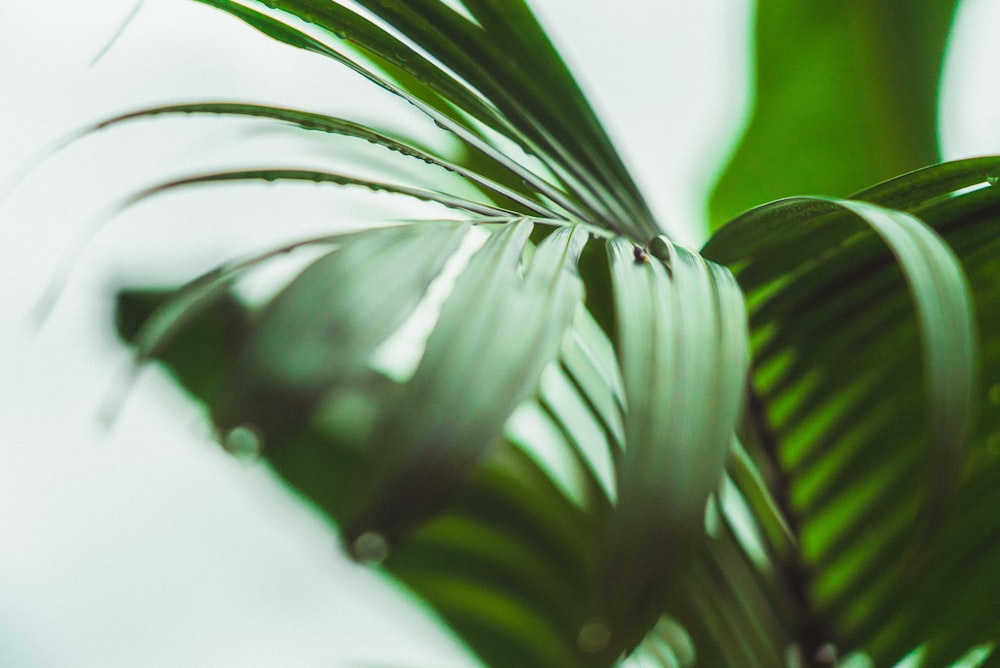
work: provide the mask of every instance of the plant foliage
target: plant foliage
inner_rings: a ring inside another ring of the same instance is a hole
[[[801,187],[839,197],[792,197],[753,208],[722,226],[699,253],[664,236],[573,77],[523,0],[259,0],[198,0],[285,44],[345,65],[437,126],[455,148],[445,152],[359,121],[253,103],[198,102],[139,110],[91,126],[85,133],[149,116],[175,114],[246,118],[365,141],[368,148],[424,163],[441,187],[308,169],[266,168],[199,174],[153,187],[131,201],[176,188],[247,181],[305,181],[381,191],[441,204],[442,217],[308,239],[218,268],[173,291],[130,290],[119,295],[119,330],[135,347],[137,364],[158,358],[203,405],[227,448],[251,438],[277,473],[338,524],[346,550],[356,559],[378,565],[429,603],[489,666],[602,666],[644,660],[661,666],[834,666],[841,656],[886,667],[917,651],[926,666],[948,665],[976,646],[997,643],[1000,551],[999,282],[1000,157],[921,168],[843,199],[846,190],[884,176],[868,145],[896,172],[933,161],[933,90],[954,1],[906,11],[888,0],[806,10],[803,3],[762,0],[759,13],[760,107],[713,201],[728,218],[752,197]],[[243,303],[232,289],[246,274],[301,246],[319,255],[263,306]],[[414,321],[428,329],[408,356],[385,357]],[[915,133],[877,102],[889,96],[906,103]],[[783,77],[801,56],[833,74],[826,80],[807,68]],[[882,70],[908,73],[888,91],[879,89]],[[763,188],[746,176],[763,167]]]

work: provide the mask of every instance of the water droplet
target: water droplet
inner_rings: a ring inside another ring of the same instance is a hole
[[[263,448],[263,435],[256,426],[249,424],[244,424],[233,429],[228,432],[222,442],[223,448],[232,455],[240,459],[251,460],[259,457]]]
[[[999,184],[1000,182],[1000,177],[996,176],[988,176],[986,179],[987,183],[991,186],[995,186]]]
[[[588,622],[581,627],[577,639],[578,645],[583,652],[592,654],[597,653],[604,649],[608,644],[611,638],[611,631],[604,623],[598,622]]]
[[[990,389],[988,393],[989,401],[996,405],[1000,405],[1000,383],[998,383],[993,385]]]
[[[646,246],[650,254],[657,258],[666,262],[669,262],[671,258],[669,242],[663,236],[656,236],[649,240]]]
[[[389,551],[389,545],[387,540],[384,535],[376,531],[364,531],[352,543],[350,549],[351,554],[354,559],[363,564],[377,565],[381,563],[388,557]]]

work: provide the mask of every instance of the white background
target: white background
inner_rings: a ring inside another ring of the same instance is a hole
[[[146,372],[111,433],[100,429],[95,416],[127,358],[111,333],[111,293],[125,281],[179,281],[234,255],[342,223],[354,213],[397,215],[397,204],[315,188],[247,189],[170,197],[145,203],[116,218],[88,243],[59,302],[40,331],[25,321],[63,255],[76,247],[89,221],[114,200],[165,177],[206,167],[279,162],[292,154],[316,161],[328,157],[291,136],[214,122],[176,118],[136,124],[86,138],[36,167],[0,204],[0,666],[102,666],[462,666],[475,664],[420,608],[373,573],[343,560],[330,526],[271,479],[262,467],[233,460],[212,445],[198,416],[157,372]],[[398,118],[392,103],[321,58],[276,45],[228,16],[188,0],[148,0],[122,36],[96,65],[89,65],[132,8],[132,0],[20,2],[0,0],[0,180],[9,175],[50,142],[89,121],[148,104],[208,99],[263,101],[392,123]],[[536,0],[535,6],[589,93],[655,210],[672,232],[695,243],[705,192],[745,117],[749,0]],[[1000,26],[1000,2],[969,0],[962,13],[945,83],[942,136],[948,158],[1000,151],[1000,68],[995,67],[995,35]]]

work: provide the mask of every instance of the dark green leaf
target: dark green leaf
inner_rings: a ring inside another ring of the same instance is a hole
[[[435,0],[401,3],[366,0],[360,3],[394,26],[491,100],[540,150],[539,155],[550,169],[568,181],[567,185],[604,216],[610,226],[647,238],[656,232],[647,209],[583,95],[523,1],[464,3],[476,22],[470,21],[445,3]]]
[[[240,304],[230,294],[217,294],[188,316],[182,334],[156,348],[153,356],[164,364],[185,390],[209,407],[215,407],[228,390],[225,380],[235,365],[236,357],[249,331],[250,315],[248,309]],[[162,306],[168,303],[177,291],[166,289],[139,289],[131,288],[117,294],[116,317],[118,333],[127,342],[135,344],[145,322]]]
[[[628,223],[611,219],[599,213],[600,203],[592,201],[581,206],[575,199],[494,147],[477,133],[436,108],[433,103],[415,96],[345,55],[296,28],[267,15],[229,0],[196,0],[232,14],[270,37],[288,44],[332,59],[344,65],[381,88],[407,101],[442,128],[452,133],[471,148],[482,153],[502,168],[518,175],[525,183],[578,220],[612,229],[618,225]],[[558,169],[558,165],[549,165]]]
[[[555,666],[568,668],[589,665],[577,649],[577,636],[585,618],[587,598],[597,556],[591,548],[597,525],[592,517],[577,507],[518,449],[503,443],[472,475],[441,514],[415,530],[389,556],[384,564],[392,573],[431,604],[465,638],[488,666]]]
[[[879,664],[897,660],[914,646],[890,643],[920,637],[899,631],[914,622],[898,597],[923,588],[922,564],[951,510],[974,405],[975,335],[969,288],[959,261],[943,241],[914,216],[864,203],[797,197],[756,208],[719,232],[704,250],[707,256],[732,264],[752,304],[755,402],[751,407],[756,457],[768,463],[778,504],[801,541],[799,551],[779,560],[798,599],[793,619],[807,655],[828,641],[847,649],[865,648]],[[906,197],[930,211],[941,196],[920,195],[922,175],[910,182],[880,189]]]

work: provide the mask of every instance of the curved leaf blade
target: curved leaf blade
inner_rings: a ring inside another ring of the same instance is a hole
[[[563,175],[575,191],[596,196],[596,207],[607,223],[646,239],[657,231],[650,214],[584,96],[523,0],[504,2],[464,2],[475,23],[438,0],[422,0],[405,3],[364,0],[361,4],[381,17],[491,100],[518,129],[541,149],[539,156],[553,172]]]
[[[662,260],[637,253],[632,244],[616,239],[609,244],[617,323],[617,347],[625,386],[625,451],[618,479],[619,500],[608,539],[607,572],[601,604],[612,628],[626,624],[624,637],[615,639],[612,651],[626,649],[642,637],[649,614],[659,614],[657,591],[673,567],[684,562],[704,537],[705,503],[720,482],[741,403],[747,363],[746,319],[741,291],[728,271],[660,238]]]
[[[372,375],[371,358],[376,349],[411,315],[471,227],[464,223],[425,223],[368,230],[345,237],[339,247],[314,261],[262,309],[241,355],[228,404],[216,419],[224,425],[235,426],[247,420],[269,436],[286,425],[304,422],[314,403],[334,389],[362,385]]]
[[[517,204],[526,212],[548,217],[551,211],[525,195],[461,165],[443,158],[413,144],[389,136],[368,126],[337,117],[306,111],[264,105],[245,103],[199,102],[146,108],[102,121],[85,130],[81,134],[107,128],[125,122],[142,118],[171,114],[211,114],[240,117],[263,118],[290,123],[299,128],[359,139],[411,158],[440,167],[461,177],[491,193]]]
[[[384,452],[372,474],[370,492],[358,519],[350,524],[352,537],[375,531],[390,540],[427,514],[452,492],[500,433],[512,411],[535,390],[543,368],[556,359],[560,343],[582,298],[582,286],[574,265],[588,233],[575,226],[558,229],[537,248],[523,280],[518,275],[519,260],[533,225],[527,219],[494,233],[472,259],[445,304],[416,372],[402,388],[398,399],[386,409],[374,431],[373,441]]]
[[[593,198],[579,197],[587,195],[586,191],[574,190],[571,196],[497,149],[469,127],[437,109],[434,105],[400,87],[329,46],[296,28],[258,11],[228,0],[195,0],[224,11],[240,19],[266,35],[289,45],[330,58],[344,65],[384,90],[405,100],[432,120],[441,128],[451,133],[468,146],[481,153],[501,168],[515,175],[540,194],[578,221],[585,221],[611,229],[622,223],[601,213],[601,203]],[[558,164],[549,164],[558,174],[566,171]]]
[[[237,170],[199,174],[162,183],[133,195],[122,204],[121,209],[165,192],[200,185],[248,181],[273,182],[277,181],[300,182],[364,188],[376,192],[401,195],[422,201],[439,204],[446,207],[482,216],[510,218],[514,213],[489,205],[435,191],[320,170],[283,168],[262,168]]]
[[[862,202],[794,197],[754,209],[719,232],[704,249],[707,256],[732,264],[751,301],[755,348],[754,391],[758,405],[750,410],[757,435],[756,456],[768,462],[776,500],[801,541],[799,551],[779,561],[797,598],[799,634],[807,654],[827,642],[868,651],[879,660],[896,661],[914,645],[888,652],[878,630],[898,632],[908,615],[898,598],[914,585],[953,504],[975,404],[976,336],[968,283],[959,261],[947,244],[914,215]],[[898,184],[889,189],[933,208],[921,191]]]

